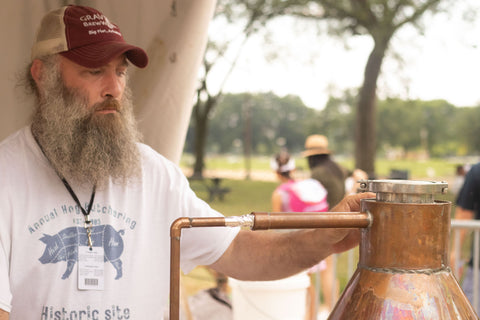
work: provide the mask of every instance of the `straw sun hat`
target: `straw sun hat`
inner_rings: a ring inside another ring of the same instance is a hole
[[[326,154],[330,154],[330,150],[328,148],[328,139],[324,135],[320,135],[317,134],[308,136],[305,142],[305,151],[302,152],[302,156],[306,157],[315,155]]]

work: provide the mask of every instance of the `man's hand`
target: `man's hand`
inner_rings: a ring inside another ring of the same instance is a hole
[[[361,199],[371,198],[375,198],[377,194],[370,192],[366,192],[364,193],[360,193],[347,196],[330,211],[335,212],[358,212],[360,209],[360,203]]]
[[[331,251],[330,254],[343,252],[355,247],[359,243],[360,237],[360,229],[337,229],[329,228],[327,229],[317,229],[316,233],[322,233],[321,237],[324,241],[328,241],[331,247]],[[330,211],[335,212],[356,212],[360,211],[360,203],[361,199],[371,198],[375,198],[375,193],[367,192],[347,196],[336,206]]]

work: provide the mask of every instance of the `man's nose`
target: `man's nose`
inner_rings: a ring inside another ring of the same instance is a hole
[[[111,97],[118,99],[120,99],[123,93],[125,83],[123,77],[122,77],[118,75],[114,72],[109,72],[104,75],[103,83],[102,98]]]

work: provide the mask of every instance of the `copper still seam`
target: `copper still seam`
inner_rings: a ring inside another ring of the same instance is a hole
[[[368,270],[368,271],[380,273],[399,274],[422,274],[431,275],[436,273],[445,272],[451,272],[451,271],[450,267],[446,266],[439,268],[412,269],[392,268],[386,268],[370,267],[363,265],[358,264],[360,265],[356,266],[360,269]]]
[[[372,223],[372,217],[370,213],[347,212],[339,213],[320,213],[316,212],[294,213],[284,213],[252,212],[251,214],[239,217],[223,217],[179,218],[172,223],[170,230],[171,243],[170,262],[170,320],[180,320],[180,246],[181,230],[185,228],[200,227],[217,227],[234,226],[249,227],[253,230],[308,228],[364,228],[369,227]]]

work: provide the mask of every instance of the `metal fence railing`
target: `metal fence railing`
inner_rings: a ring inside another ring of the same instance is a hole
[[[453,241],[452,246],[455,250],[455,260],[452,267],[452,270],[455,276],[460,283],[463,281],[460,275],[460,267],[465,263],[461,257],[462,248],[460,248],[460,231],[463,229],[474,232],[473,233],[473,297],[471,303],[478,315],[479,313],[479,270],[480,248],[480,221],[476,220],[463,220],[453,219],[451,222],[451,227],[452,231],[451,234]]]

